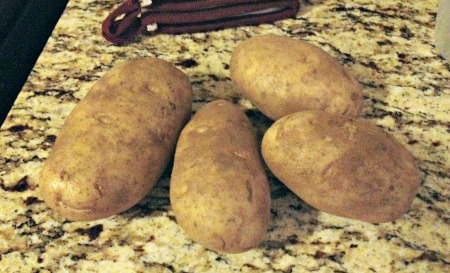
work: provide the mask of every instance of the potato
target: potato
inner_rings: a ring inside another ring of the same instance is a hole
[[[156,183],[173,153],[179,133],[190,116],[192,91],[190,81],[182,72],[163,60],[148,57],[124,62],[114,67],[99,80],[73,110],[68,117],[40,174],[40,195],[50,207],[65,217],[72,220],[93,220],[107,217],[121,212],[131,207],[143,198]]]
[[[289,115],[277,121],[268,129],[263,138],[262,147],[263,158],[274,175],[303,200],[318,209],[336,215],[376,223],[393,221],[407,212],[417,191],[420,184],[420,173],[414,159],[406,149],[396,140],[382,129],[369,121],[353,119],[348,117],[310,110]]]
[[[170,197],[172,208],[178,223],[190,238],[207,248],[215,251],[231,253],[243,252],[258,245],[266,234],[269,222],[270,210],[270,193],[267,177],[263,168],[256,137],[251,124],[243,112],[236,106],[224,100],[218,100],[203,106],[186,126],[181,133],[176,149],[173,169],[170,186]]]
[[[286,115],[300,111],[309,110],[318,110],[355,117],[360,116],[362,107],[362,90],[358,81],[335,59],[319,48],[306,42],[276,35],[264,35],[255,37],[243,42],[236,47],[232,54],[230,65],[231,80],[240,90],[243,96],[249,100],[263,113],[271,119],[276,120]]]

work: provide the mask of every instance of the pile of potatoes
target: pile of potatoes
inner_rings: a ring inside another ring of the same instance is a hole
[[[125,62],[113,68],[101,78],[68,117],[40,174],[40,194],[49,207],[71,220],[85,221],[105,218],[124,211],[139,202],[155,185],[174,153],[174,162],[170,185],[170,201],[178,223],[190,238],[211,250],[230,253],[242,252],[257,246],[263,239],[269,226],[271,201],[269,185],[263,161],[277,178],[303,200],[317,209],[336,215],[375,223],[393,221],[407,212],[420,184],[420,175],[413,158],[403,146],[383,130],[370,122],[360,119],[362,104],[362,92],[358,81],[333,58],[322,50],[305,42],[275,35],[266,35],[252,38],[240,44],[233,53],[230,65],[231,78],[244,97],[251,101],[260,111],[275,121],[265,134],[260,148],[250,121],[238,107],[222,99],[206,104],[190,119],[192,89],[188,77],[168,62],[150,57]]]

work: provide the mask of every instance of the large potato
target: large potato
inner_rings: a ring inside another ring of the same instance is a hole
[[[191,239],[212,250],[232,253],[245,251],[259,244],[266,233],[268,228],[270,211],[270,194],[267,177],[263,168],[256,137],[251,124],[243,112],[236,106],[224,100],[219,100],[210,103],[201,108],[183,130],[179,139],[176,150],[170,188],[170,197],[173,211],[179,224]]]
[[[263,157],[272,172],[289,188],[306,202],[320,210],[336,215],[375,223],[392,221],[398,218],[408,211],[420,183],[420,175],[414,159],[402,145],[386,132],[369,121],[353,119],[339,115],[335,115],[317,111],[306,111],[289,115],[275,122],[264,135],[262,146]]]
[[[324,51],[310,43],[281,36],[271,35],[265,35],[252,38],[239,44],[233,52],[230,64],[231,79],[240,90],[245,98],[249,99],[259,110],[270,118],[276,120],[288,114],[306,110],[318,110],[355,117],[360,116],[362,105],[362,90],[359,83],[339,62]]]
[[[123,211],[134,205],[150,191],[159,178],[174,150],[179,133],[190,116],[192,91],[189,79],[180,71],[167,62],[154,58],[142,58],[117,65],[104,75],[92,88],[86,96],[74,109],[68,117],[40,174],[40,195],[51,208],[71,220],[92,220],[107,217]]]

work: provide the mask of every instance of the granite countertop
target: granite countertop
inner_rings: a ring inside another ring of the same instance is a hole
[[[100,23],[121,0],[92,1],[84,0],[71,0],[0,131],[0,272],[205,272],[450,272],[450,67],[436,52],[434,46],[434,24],[438,0],[423,1],[327,0],[320,3],[308,1],[297,18],[259,26],[185,35],[144,35],[135,42],[124,46],[112,46],[101,37]],[[171,62],[181,69],[191,78],[194,89],[194,111],[208,101],[223,98],[244,106],[261,135],[270,123],[249,102],[241,98],[239,92],[231,83],[229,76],[229,59],[234,46],[249,37],[265,33],[274,33],[306,40],[322,48],[334,56],[360,80],[364,89],[364,106],[363,117],[381,126],[405,145],[418,161],[423,175],[422,186],[407,214],[393,223],[373,224],[341,218],[317,211],[303,202],[271,176],[273,205],[270,230],[262,244],[257,248],[241,254],[220,254],[207,250],[189,240],[177,224],[171,210],[168,196],[170,171],[166,172],[148,196],[132,209],[110,218],[91,222],[72,222],[62,218],[47,208],[37,193],[39,173],[66,117],[99,78],[115,64],[123,60],[145,56],[155,56]]]

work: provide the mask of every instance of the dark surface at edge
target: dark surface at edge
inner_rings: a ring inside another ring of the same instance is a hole
[[[69,0],[28,0],[25,4],[24,1],[17,2],[9,0],[0,0],[0,11],[2,19],[0,19],[0,124],[4,124],[3,123],[29,75],[53,30]]]

